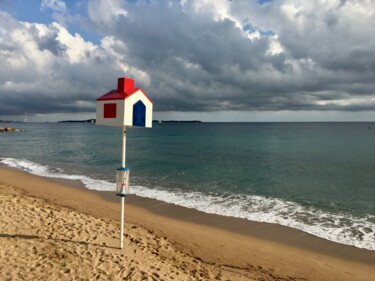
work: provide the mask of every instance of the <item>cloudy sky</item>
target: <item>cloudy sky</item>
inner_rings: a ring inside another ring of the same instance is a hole
[[[89,118],[95,117],[95,98],[116,87],[117,78],[125,76],[135,78],[137,86],[142,87],[154,101],[155,119],[200,119],[206,121],[323,121],[375,120],[375,3],[371,0],[230,0],[183,0],[179,1],[133,0],[83,0],[79,1],[57,0],[0,0],[0,119],[22,119],[25,111],[31,121]]]

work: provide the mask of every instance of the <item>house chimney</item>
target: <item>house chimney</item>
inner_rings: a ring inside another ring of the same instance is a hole
[[[124,93],[125,91],[134,89],[134,80],[129,78],[118,78],[118,92],[120,93]]]

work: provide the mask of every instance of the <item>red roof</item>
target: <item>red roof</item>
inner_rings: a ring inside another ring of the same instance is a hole
[[[110,100],[122,100],[126,99],[135,93],[139,90],[144,94],[146,98],[150,100],[151,104],[153,102],[152,101],[144,91],[140,88],[134,88],[134,81],[133,79],[125,78],[118,78],[118,89],[113,90],[98,98],[97,97],[97,101]]]

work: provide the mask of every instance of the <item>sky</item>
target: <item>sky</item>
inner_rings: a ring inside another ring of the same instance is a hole
[[[38,0],[0,0],[0,119],[23,120],[26,111],[29,121],[56,121],[60,120],[94,118],[96,98],[117,87],[117,77],[129,77],[150,96],[154,104],[154,119],[165,119],[217,121],[375,121],[375,3],[371,0],[230,0],[182,0],[178,1],[148,0]]]

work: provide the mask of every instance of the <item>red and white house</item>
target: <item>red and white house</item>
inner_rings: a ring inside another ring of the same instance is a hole
[[[97,99],[96,122],[97,125],[101,125],[121,127],[125,126],[128,127],[141,127],[152,128],[152,121],[153,103],[146,93],[140,88],[134,88],[134,80],[129,78],[118,78],[118,88],[109,92]]]

